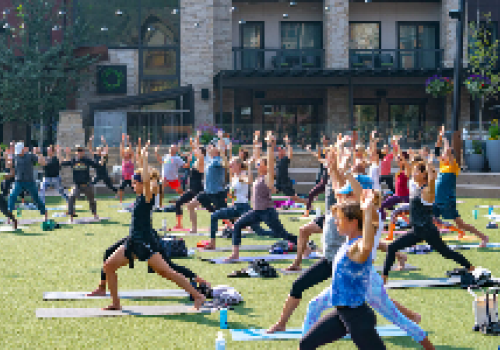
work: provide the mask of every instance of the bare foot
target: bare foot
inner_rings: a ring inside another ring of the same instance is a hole
[[[489,242],[489,237],[487,236],[485,236],[484,240],[483,238],[481,244],[479,246],[480,248],[484,248],[487,247],[487,243]]]
[[[266,331],[267,334],[271,334],[277,332],[282,332],[286,331],[286,326],[282,325],[278,322]]]
[[[215,250],[216,248],[215,244],[209,244],[202,249],[206,250]]]
[[[396,266],[394,270],[396,271],[400,271],[404,269],[406,261],[407,261],[407,256],[403,254],[401,254],[401,255],[398,259],[398,266]]]
[[[197,310],[199,310],[203,305],[206,299],[205,295],[199,294],[199,297],[195,298],[194,301],[194,308]]]
[[[94,218],[95,220],[99,220],[99,216],[96,214],[95,213]]]
[[[121,306],[119,305],[116,306],[112,304],[112,305],[109,306],[101,309],[101,310],[106,311],[108,311],[121,310]]]
[[[232,255],[224,260],[224,262],[230,262],[234,260],[238,260],[239,259],[239,255],[233,254]]]
[[[306,218],[309,217],[309,212],[307,209],[302,216],[302,217]]]
[[[421,315],[417,313],[413,313],[413,314],[410,318],[414,323],[419,324],[420,324],[421,320]]]
[[[197,229],[192,229],[188,232],[191,234],[196,234],[197,233]]]
[[[98,287],[97,289],[90,293],[89,293],[85,295],[89,297],[102,296],[106,296],[106,289],[101,287]]]
[[[283,270],[288,271],[301,271],[302,269],[301,267],[294,264],[292,264]]]

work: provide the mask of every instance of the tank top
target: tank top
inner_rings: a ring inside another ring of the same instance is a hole
[[[133,176],[134,172],[134,165],[132,161],[122,160],[122,176],[124,180],[131,180]]]
[[[203,173],[200,173],[196,168],[192,168],[190,171],[190,175],[189,179],[190,187],[191,190],[197,193],[203,191]]]
[[[397,196],[404,197],[409,196],[408,182],[408,178],[405,173],[401,171],[396,174],[396,178],[395,195]]]
[[[415,182],[411,181],[410,184],[410,226],[422,226],[433,225],[432,203],[428,203],[422,199],[422,191],[426,186],[419,187]]]
[[[150,214],[154,206],[154,196],[149,203],[146,203],[146,198],[142,193],[139,197],[138,195],[133,205],[130,228],[130,235],[131,239],[136,240],[147,240],[150,238],[150,234],[152,230],[151,220],[151,216]]]

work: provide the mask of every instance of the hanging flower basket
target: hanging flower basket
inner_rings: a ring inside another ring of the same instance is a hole
[[[426,92],[436,98],[445,96],[453,91],[453,82],[449,78],[436,75],[435,76],[428,78],[426,82]]]
[[[465,81],[465,85],[471,95],[475,98],[480,98],[489,93],[492,92],[493,86],[490,79],[488,77],[479,75],[470,75]]]

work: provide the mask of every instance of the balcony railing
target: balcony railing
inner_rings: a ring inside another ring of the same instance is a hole
[[[324,49],[318,49],[251,49],[233,48],[233,54],[234,70],[263,70],[300,69],[323,68],[324,64]]]
[[[402,69],[435,69],[442,68],[443,54],[443,49],[416,49],[412,50],[400,49],[379,49],[375,50],[367,49],[350,49],[350,67],[354,69],[372,69],[379,70]]]

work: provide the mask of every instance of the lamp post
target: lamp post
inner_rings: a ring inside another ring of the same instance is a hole
[[[457,37],[456,54],[454,68],[454,90],[453,97],[452,120],[452,131],[454,132],[458,131],[459,119],[461,108],[461,100],[460,96],[461,88],[461,79],[463,67],[463,44],[464,46],[463,37],[463,25],[466,17],[465,14],[465,0],[459,0],[459,10],[451,10],[448,15],[453,19],[457,19]]]

